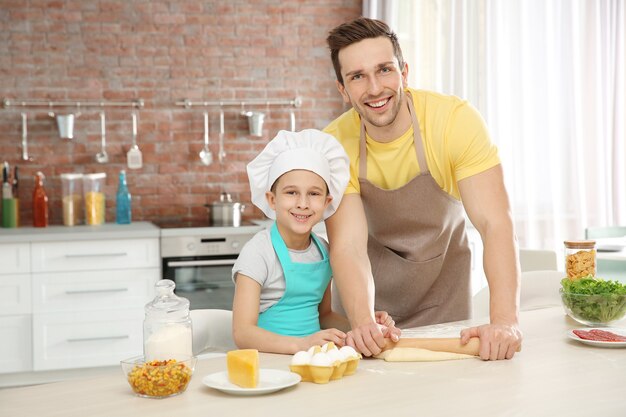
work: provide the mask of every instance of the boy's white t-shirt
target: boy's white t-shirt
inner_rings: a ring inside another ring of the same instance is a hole
[[[261,285],[259,314],[263,312],[280,300],[285,292],[285,282],[284,273],[271,241],[271,229],[267,228],[259,232],[249,241],[243,247],[232,269],[232,278],[235,282],[237,273],[250,277]],[[287,249],[293,263],[313,263],[322,260],[322,255],[312,239],[309,247],[304,250],[297,250]],[[316,236],[328,252],[329,244],[322,238],[316,235]]]

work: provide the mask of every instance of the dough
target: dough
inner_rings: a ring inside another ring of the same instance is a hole
[[[382,352],[374,358],[383,359],[389,362],[421,362],[453,360],[475,358],[475,356],[450,352],[445,352],[435,351],[419,348],[409,348],[397,347]]]

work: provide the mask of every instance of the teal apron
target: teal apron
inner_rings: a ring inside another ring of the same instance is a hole
[[[258,326],[269,331],[282,335],[302,337],[320,331],[319,314],[318,308],[332,276],[332,272],[327,251],[314,234],[310,234],[322,255],[322,260],[314,263],[293,263],[286,246],[274,222],[271,229],[271,241],[282,267],[286,283],[285,292],[280,300],[264,312],[259,314]]]

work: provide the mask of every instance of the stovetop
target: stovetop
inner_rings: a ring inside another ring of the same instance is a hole
[[[272,224],[270,220],[256,220],[254,221],[243,221],[241,226],[236,227],[232,226],[213,226],[191,221],[169,221],[155,222],[161,229],[160,233],[162,238],[187,238],[197,240],[207,238],[224,238],[249,235],[251,236]]]
[[[161,220],[152,222],[162,229],[167,229],[196,228],[235,227],[233,226],[218,226],[212,225],[207,222],[203,221],[191,220]],[[259,224],[252,221],[244,220],[239,227],[248,226],[253,226]]]

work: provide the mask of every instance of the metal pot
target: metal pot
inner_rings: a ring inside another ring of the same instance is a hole
[[[238,202],[233,202],[230,193],[223,192],[220,196],[220,200],[204,206],[209,209],[210,222],[212,226],[233,227],[237,227],[241,226],[242,214],[245,209],[245,205]]]

